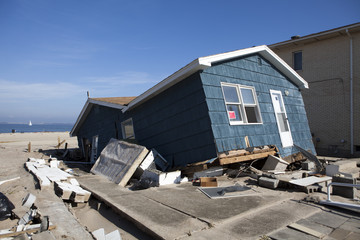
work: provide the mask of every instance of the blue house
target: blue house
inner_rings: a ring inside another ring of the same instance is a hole
[[[233,150],[246,148],[245,136],[251,146],[276,145],[282,158],[298,153],[295,144],[316,154],[312,141],[303,101],[300,90],[308,87],[308,83],[271,50],[266,46],[254,47],[200,58],[196,59],[170,76],[137,97],[119,98],[89,98],[81,112],[71,132],[71,136],[78,136],[79,145],[90,160],[94,160],[111,138],[132,140],[150,149],[154,148],[173,166],[183,166],[187,164],[202,161],[216,157],[221,153]]]

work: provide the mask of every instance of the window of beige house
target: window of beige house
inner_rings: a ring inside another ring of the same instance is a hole
[[[298,52],[294,52],[293,55],[293,66],[294,70],[302,70],[302,51],[296,51]]]

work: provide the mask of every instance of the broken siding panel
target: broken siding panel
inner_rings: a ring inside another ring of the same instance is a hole
[[[206,96],[212,126],[217,148],[219,152],[228,151],[235,149],[246,147],[243,138],[248,135],[251,146],[255,146],[275,144],[279,149],[281,154],[285,156],[293,152],[298,152],[291,147],[286,149],[282,148],[281,140],[279,134],[270,93],[270,89],[282,91],[285,107],[288,114],[290,128],[296,135],[294,143],[300,145],[304,142],[304,145],[310,146],[310,151],[315,149],[307,144],[310,131],[308,127],[306,115],[301,95],[299,89],[276,69],[270,64],[266,60],[262,59],[262,65],[258,64],[259,55],[253,55],[218,64],[201,72],[201,79],[204,85],[204,91]],[[232,83],[255,87],[261,113],[263,124],[245,125],[230,125],[229,122],[221,89],[221,82]],[[284,95],[286,89],[288,96]],[[292,125],[292,123],[297,123],[297,125]]]

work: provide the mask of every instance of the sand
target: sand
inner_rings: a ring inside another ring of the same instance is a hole
[[[101,204],[97,212],[90,204],[73,207],[69,210],[69,206],[63,203],[61,199],[56,196],[53,189],[46,189],[40,190],[36,179],[25,169],[24,164],[29,157],[49,159],[48,153],[54,151],[58,143],[58,137],[61,141],[66,140],[69,149],[74,148],[78,148],[77,137],[70,137],[68,132],[40,132],[38,133],[0,133],[0,182],[18,177],[16,180],[0,184],[0,192],[6,195],[9,199],[16,207],[16,211],[25,214],[25,210],[21,206],[21,202],[28,192],[34,194],[37,198],[36,202],[48,215],[52,214],[50,219],[64,219],[65,216],[67,221],[57,222],[57,228],[52,231],[57,239],[63,239],[65,235],[68,239],[91,239],[93,238],[87,233],[104,227],[106,234],[116,229],[120,231],[123,240],[144,239],[152,239],[138,229],[131,223],[115,214],[111,209]],[[12,220],[8,219],[0,222],[0,229],[7,229],[17,225],[17,220]],[[31,152],[28,152],[28,143],[31,142]],[[91,174],[88,172],[83,172],[79,171],[83,174]],[[64,150],[64,144],[59,148]],[[51,211],[55,205],[56,211]],[[79,169],[74,169],[77,174]],[[97,202],[93,198],[92,203]]]
[[[18,215],[23,216],[28,209],[24,208],[21,203],[23,198],[29,193],[37,197],[35,206],[39,207],[44,215],[49,215],[50,221],[57,225],[56,229],[52,231],[53,235],[58,239],[64,238],[71,239],[92,239],[91,235],[83,228],[68,210],[67,206],[54,193],[53,189],[48,189],[40,190],[37,181],[32,174],[25,169],[24,164],[29,157],[49,159],[43,152],[37,151],[40,149],[54,149],[58,142],[58,136],[61,140],[65,140],[68,144],[68,148],[72,148],[77,147],[77,142],[76,138],[70,138],[69,132],[46,132],[42,133],[8,133],[0,134],[0,182],[6,180],[17,178],[16,180],[7,182],[0,185],[0,192],[4,194],[15,206],[14,212]],[[7,229],[17,225],[17,220],[12,220],[8,219],[0,222],[0,229]],[[28,143],[31,142],[32,148],[31,152],[28,152]],[[66,221],[59,221],[65,217]]]

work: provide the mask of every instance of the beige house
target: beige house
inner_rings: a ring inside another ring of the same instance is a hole
[[[293,36],[290,40],[269,45],[269,47],[300,74],[309,84],[309,89],[302,90],[302,93],[313,139],[318,155],[339,156],[347,157],[356,156],[360,156],[360,23],[353,24],[305,36]]]

